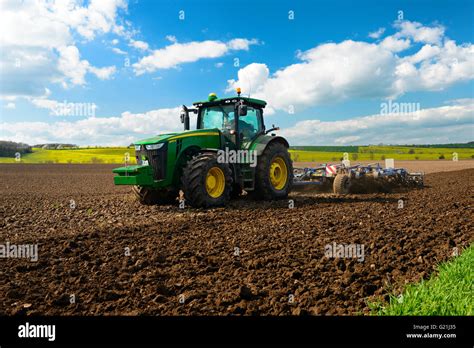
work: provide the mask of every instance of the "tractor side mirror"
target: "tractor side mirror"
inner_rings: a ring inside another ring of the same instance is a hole
[[[184,125],[184,130],[189,130],[190,128],[190,120],[188,110],[188,108],[184,105],[183,104],[180,115],[181,121]]]
[[[239,108],[239,116],[246,116],[247,114],[247,106],[245,105],[240,105]]]

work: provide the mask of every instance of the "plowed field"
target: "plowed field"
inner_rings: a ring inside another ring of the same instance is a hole
[[[401,289],[405,283],[428,277],[437,263],[444,261],[473,242],[472,213],[474,169],[426,174],[425,189],[386,194],[380,193],[339,196],[329,193],[300,192],[291,194],[293,209],[288,201],[260,202],[241,197],[225,208],[202,210],[172,206],[142,206],[134,200],[127,187],[114,187],[111,170],[115,166],[101,165],[12,165],[0,165],[0,244],[38,244],[38,262],[23,258],[0,258],[0,315],[24,314],[71,315],[304,315],[368,314],[367,300],[386,297],[389,292]],[[350,257],[327,258],[325,247],[334,244],[356,244],[364,247],[363,261]],[[397,205],[400,199],[404,202],[402,209]]]

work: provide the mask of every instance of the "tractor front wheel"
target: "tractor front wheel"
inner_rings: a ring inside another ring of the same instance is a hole
[[[144,205],[158,205],[171,204],[175,201],[177,196],[177,192],[173,190],[159,190],[147,188],[139,186],[133,186],[132,191],[139,202]]]
[[[217,162],[217,156],[213,153],[204,153],[198,155],[189,161],[184,169],[182,179],[183,189],[186,201],[193,207],[201,207],[205,208],[225,205],[229,201],[233,182],[231,169],[228,164]]]
[[[256,187],[253,195],[256,199],[273,200],[286,198],[291,190],[293,181],[293,169],[292,162],[287,149],[283,144],[274,142],[269,144],[262,154],[257,160],[256,181],[255,183]]]

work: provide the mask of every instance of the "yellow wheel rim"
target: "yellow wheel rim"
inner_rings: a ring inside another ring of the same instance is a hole
[[[273,187],[277,190],[282,190],[285,186],[287,182],[288,178],[288,172],[286,164],[283,158],[278,156],[273,159],[270,166],[270,180]]]
[[[223,171],[218,167],[212,167],[208,172],[206,178],[206,190],[209,196],[213,198],[219,198],[223,194],[225,187],[225,177]]]

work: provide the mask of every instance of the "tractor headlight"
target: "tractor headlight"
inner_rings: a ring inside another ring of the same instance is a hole
[[[141,149],[141,145],[134,145],[135,151],[140,151]]]
[[[145,145],[145,146],[147,150],[157,150],[161,148],[162,146],[163,148],[164,143],[161,143],[157,144]]]

